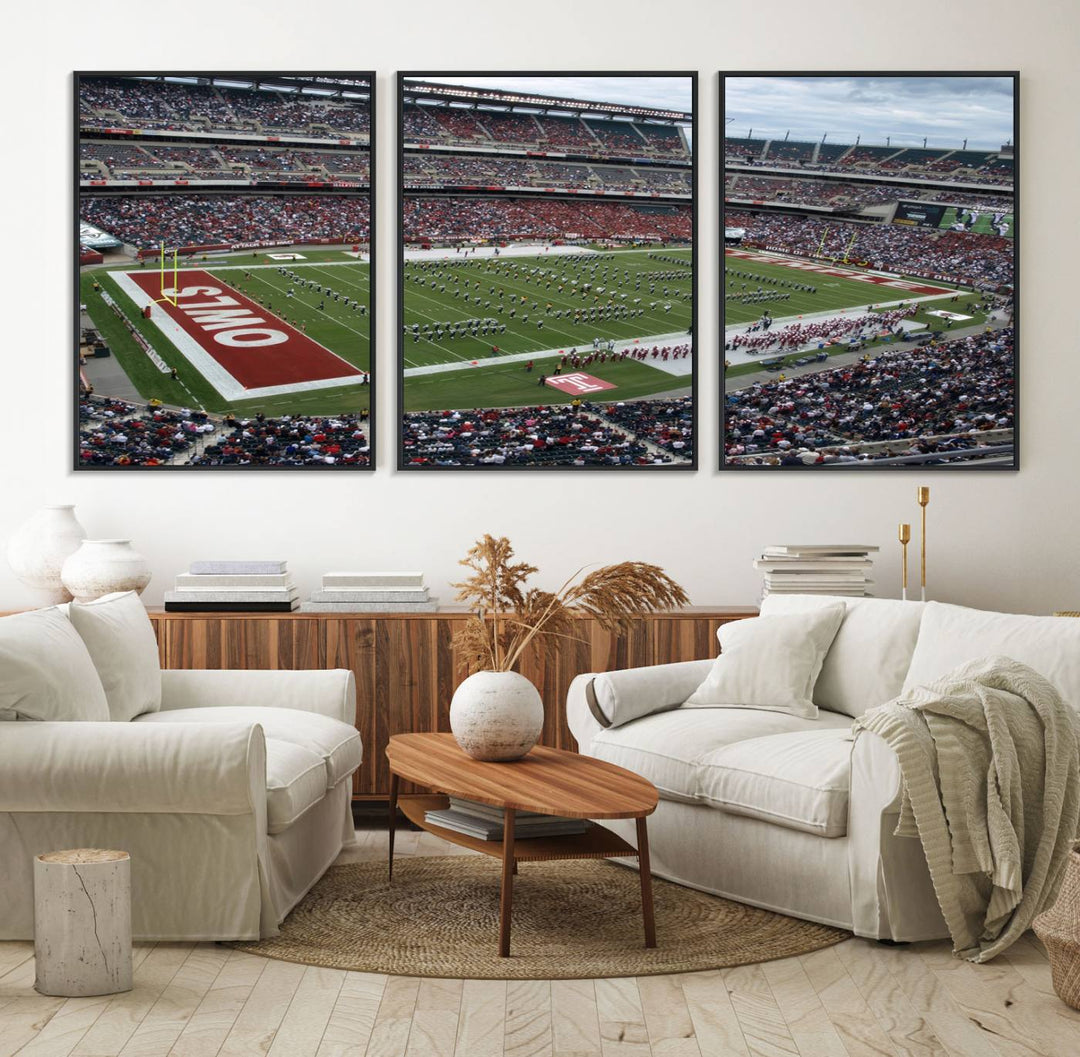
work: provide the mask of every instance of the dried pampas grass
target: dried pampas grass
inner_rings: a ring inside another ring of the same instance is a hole
[[[460,563],[474,574],[455,586],[458,590],[457,600],[468,602],[474,611],[455,638],[455,645],[463,655],[470,670],[510,671],[530,642],[539,635],[551,638],[576,638],[572,633],[574,614],[584,614],[596,620],[606,630],[623,634],[634,617],[646,612],[681,607],[689,601],[683,589],[656,565],[640,562],[625,562],[596,569],[579,578],[580,569],[554,593],[524,586],[537,569],[526,563],[513,563],[514,552],[508,538],[483,535]]]

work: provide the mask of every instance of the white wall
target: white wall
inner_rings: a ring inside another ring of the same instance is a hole
[[[306,592],[328,568],[421,568],[444,601],[468,543],[481,532],[506,533],[552,585],[581,564],[632,558],[662,562],[700,604],[753,602],[760,584],[749,562],[768,542],[852,540],[881,543],[878,593],[898,594],[897,521],[916,521],[915,485],[931,484],[929,579],[932,598],[1019,611],[1080,608],[1080,564],[1076,548],[1080,511],[1080,350],[1077,346],[1077,206],[1080,7],[1072,0],[916,0],[887,4],[864,0],[781,0],[723,5],[704,0],[456,4],[449,0],[397,3],[195,0],[172,4],[62,2],[21,4],[6,17],[3,80],[3,280],[0,295],[0,541],[44,502],[74,502],[91,536],[131,535],[156,571],[145,599],[157,605],[170,578],[196,557],[286,556]],[[378,69],[379,161],[379,463],[376,474],[72,473],[70,466],[70,70],[137,68]],[[394,71],[424,69],[696,69],[700,70],[700,372],[701,470],[694,474],[521,474],[395,473]],[[718,68],[774,70],[1013,69],[1022,71],[1022,470],[1018,473],[723,474],[716,471],[718,288]],[[26,604],[29,598],[0,560],[0,609]]]

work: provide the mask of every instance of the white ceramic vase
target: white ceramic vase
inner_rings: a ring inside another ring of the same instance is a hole
[[[480,671],[466,678],[455,691],[450,706],[450,727],[463,752],[476,759],[486,761],[507,761],[522,758],[536,743],[543,728],[544,712],[542,700],[537,689],[528,679],[516,672]]]
[[[61,581],[61,569],[66,559],[78,550],[86,534],[85,530],[76,518],[73,505],[51,505],[42,507],[10,537],[7,549],[7,558],[10,566],[20,581],[39,595],[43,604],[51,605],[70,601],[72,597]]]
[[[126,539],[87,540],[83,541],[82,546],[64,562],[61,574],[64,585],[77,602],[88,602],[107,594],[133,590],[141,594],[151,579],[151,572],[147,560],[131,546],[131,541]]]

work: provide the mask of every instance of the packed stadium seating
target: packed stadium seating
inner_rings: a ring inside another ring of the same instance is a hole
[[[369,156],[367,150],[328,150],[318,151],[268,146],[201,146],[149,143],[137,145],[115,140],[102,141],[84,140],[80,144],[81,171],[83,179],[158,179],[168,177],[198,180],[243,179],[251,177],[290,182],[324,181],[329,178],[354,177],[362,184],[367,182],[369,173]]]
[[[368,465],[370,460],[366,413],[328,417],[298,417],[237,419],[229,417],[221,421],[202,411],[138,405],[117,399],[97,397],[84,387],[80,393],[80,462],[85,465],[154,466],[181,463],[198,466],[288,465]]]
[[[613,238],[636,239],[689,240],[692,235],[692,212],[687,205],[636,206],[623,202],[600,201],[583,199],[571,201],[543,198],[407,197],[404,204],[404,239],[411,243],[433,240],[476,238],[490,239],[543,238],[595,240]]]
[[[576,466],[628,466],[664,463],[687,457],[683,449],[674,450],[676,422],[682,422],[686,408],[666,409],[667,402],[642,402],[665,405],[652,415],[644,409],[638,422],[632,412],[622,412],[628,421],[625,426],[613,424],[610,405],[545,406],[511,409],[480,409],[405,413],[402,425],[403,456],[408,464],[454,467],[480,465]],[[654,436],[667,441],[667,451],[652,450],[641,438]]]
[[[1012,239],[989,235],[916,228],[889,224],[865,224],[774,213],[727,212],[725,222],[728,226],[745,228],[744,244],[799,255],[846,259],[889,272],[940,278],[970,286],[999,286],[1013,283],[1014,247]],[[854,246],[848,249],[853,234],[856,238]]]
[[[259,465],[292,466],[332,465],[365,466],[370,465],[370,446],[366,430],[367,415],[363,414],[319,417],[301,416],[270,418],[261,415],[251,419],[226,418],[223,432],[190,461],[194,466],[238,466]]]
[[[930,454],[969,449],[979,443],[980,434],[1013,429],[1015,370],[1013,329],[1007,329],[899,352],[882,352],[857,363],[793,378],[760,383],[726,394],[725,453],[738,461],[747,457],[782,464],[859,461],[897,454],[897,448],[874,452],[865,450],[866,442],[891,441],[906,442],[905,454]]]
[[[370,235],[370,210],[367,196],[294,194],[180,194],[81,196],[80,218],[141,249],[151,249],[163,241],[172,246],[269,241],[303,242],[322,238],[350,242],[366,242]]]
[[[1009,154],[983,150],[819,143],[728,137],[725,141],[725,157],[742,164],[809,169],[825,172],[843,172],[945,182],[1012,184],[1013,162]]]
[[[80,121],[83,126],[103,125],[107,127],[177,131],[258,131],[270,133],[300,133],[312,138],[337,139],[342,133],[365,134],[371,130],[367,106],[352,106],[327,98],[298,98],[283,92],[259,88],[245,89],[122,78],[84,76],[80,80]]]
[[[674,194],[690,194],[691,176],[688,170],[678,169],[619,166],[460,154],[434,154],[423,152],[404,154],[404,184],[409,187],[524,186],[566,189],[595,189]]]

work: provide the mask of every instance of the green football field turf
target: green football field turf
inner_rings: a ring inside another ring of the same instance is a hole
[[[750,260],[740,257],[725,257],[725,326],[751,322],[760,319],[766,309],[776,319],[810,313],[862,307],[885,300],[894,301],[902,299],[902,292],[884,289],[867,282],[805,272],[764,260]],[[791,295],[787,298],[749,304],[740,302],[736,297],[756,291],[759,287],[768,293]],[[816,293],[795,290],[790,286],[782,286],[781,282],[816,287]]]
[[[142,397],[174,405],[199,406],[214,413],[229,410],[245,415],[262,412],[268,415],[354,413],[369,408],[371,387],[355,385],[242,401],[226,402],[151,321],[144,319],[136,306],[108,275],[109,271],[131,271],[137,264],[84,270],[80,279],[80,296],[92,319]],[[192,259],[181,266],[203,269],[244,294],[273,303],[276,312],[287,314],[291,323],[306,323],[306,334],[362,370],[370,370],[370,317],[298,286],[276,271],[281,266],[313,279],[361,303],[370,304],[370,265],[344,257],[342,250],[303,250],[304,261],[272,261],[263,253]],[[176,381],[157,370],[93,287],[96,281],[119,304],[131,322],[179,376]],[[284,297],[289,286],[294,285],[294,298]],[[326,301],[325,310],[319,311],[319,301]],[[250,268],[251,279],[243,278]]]
[[[557,350],[591,351],[594,338],[622,340],[672,334],[686,336],[692,322],[692,253],[691,249],[605,252],[598,256],[541,254],[537,256],[406,261],[403,276],[404,329],[402,335],[404,368],[492,359],[495,345],[501,355]],[[560,356],[536,357],[532,372],[519,362],[404,377],[405,410],[520,406],[527,403],[567,403],[575,397],[538,384],[540,374],[551,374]],[[675,376],[643,363],[630,360],[591,364],[583,370],[616,386],[598,398],[617,400],[689,389],[691,376]],[[475,337],[467,325],[464,335],[450,340],[447,329],[473,319],[496,321],[485,336],[482,323]],[[632,310],[625,316],[588,318],[587,310],[613,304]],[[437,337],[436,324],[442,324],[443,338]],[[673,337],[663,344],[679,344]],[[584,312],[575,319],[575,308]]]

